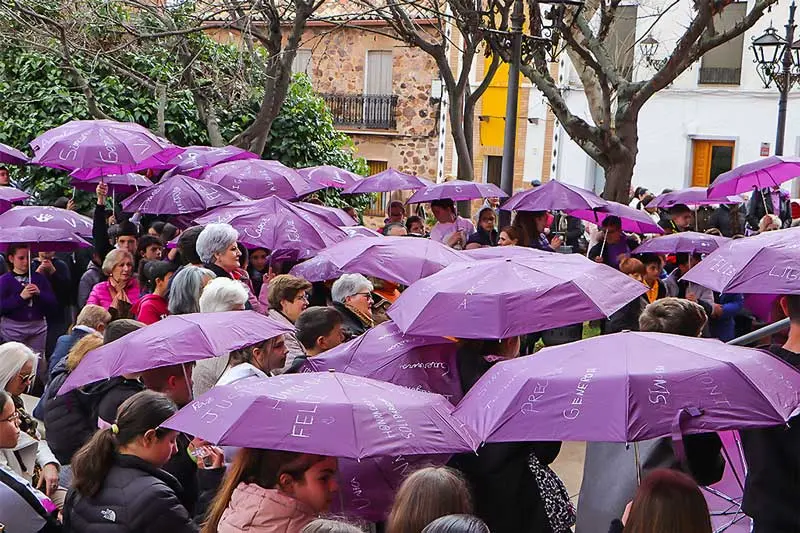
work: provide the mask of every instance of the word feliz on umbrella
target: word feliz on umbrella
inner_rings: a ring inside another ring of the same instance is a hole
[[[399,190],[414,190],[432,186],[436,184],[428,180],[390,168],[381,172],[363,179],[342,191],[343,194],[353,194],[383,192],[391,192]]]
[[[320,216],[336,226],[355,226],[359,223],[354,219],[344,210],[337,208],[305,202],[297,202],[296,205]]]
[[[172,169],[173,173],[198,178],[208,169],[216,165],[227,162],[250,159],[259,159],[259,155],[234,146],[217,147],[203,146],[189,146],[182,152],[157,169],[163,170]]]
[[[201,179],[211,183],[215,183],[254,199],[261,199],[273,196],[277,196],[286,200],[294,200],[311,193],[324,188],[323,186],[313,183],[299,174],[296,170],[288,167],[277,161],[254,159],[242,160],[222,163],[209,169],[201,175]]]
[[[184,150],[155,135],[147,129],[135,123],[106,120],[76,120],[52,129],[33,140],[30,144],[35,154],[31,163],[72,172],[75,177],[84,178],[141,171],[160,166]]]
[[[554,180],[550,180],[546,183],[533,189],[515,194],[501,206],[501,210],[514,211],[546,211],[576,209],[590,210],[606,206],[609,202],[601,198],[591,191]]]
[[[222,186],[181,175],[173,175],[163,179],[159,183],[143,189],[132,195],[122,202],[122,209],[127,212],[138,212],[148,214],[173,215],[179,215],[202,212],[220,206],[248,199],[240,194]]]
[[[376,379],[417,390],[441,394],[455,405],[461,398],[462,394],[456,359],[457,346],[455,342],[441,337],[429,337],[403,334],[393,322],[387,321],[369,330],[364,334],[315,357],[308,357],[300,372],[321,372],[331,370]]]
[[[635,253],[676,254],[674,253],[708,254],[714,251],[731,240],[730,238],[694,232],[681,232],[656,237],[646,241],[636,248]]]
[[[92,237],[92,219],[68,210],[49,206],[18,206],[0,214],[0,227],[4,229],[27,226],[31,226],[62,230],[70,233],[74,233],[81,237]]]
[[[684,275],[685,279],[721,293],[766,294],[800,294],[800,228],[788,228],[783,230],[771,231],[743,239],[732,240],[723,245]]]
[[[433,240],[393,236],[385,237],[368,237],[344,240],[323,250],[314,258],[293,268],[292,273],[313,282],[334,279],[344,273],[358,273],[406,285],[410,285],[420,279],[435,273],[452,264],[468,260],[461,253]]]
[[[718,176],[708,190],[708,197],[722,197],[747,192],[757,189],[773,187],[800,176],[800,158],[791,156],[772,156],[739,166]]]
[[[544,441],[598,441],[628,443],[674,435],[703,433],[715,431],[758,428],[784,424],[795,414],[800,403],[800,372],[767,352],[724,344],[718,340],[695,338],[660,333],[622,332],[543,349],[534,357],[526,357],[498,363],[482,376],[459,404],[455,414],[463,422],[476,430],[482,442]]]
[[[445,199],[450,199],[456,201],[495,197],[500,198],[504,198],[508,196],[504,191],[495,185],[490,183],[483,183],[461,180],[452,180],[446,182],[440,183],[417,190],[406,202],[408,204],[429,202],[434,200]]]
[[[217,222],[228,223],[238,231],[241,244],[252,248],[262,247],[272,251],[271,258],[304,259],[314,256],[321,250],[337,242],[347,239],[347,233],[318,215],[302,207],[284,200],[275,195],[261,200],[248,202],[239,202],[230,206],[216,209],[196,219],[196,223],[200,225]]]
[[[328,188],[328,187],[340,189],[344,189],[354,185],[364,177],[354,173],[334,166],[326,165],[322,166],[309,167],[296,170],[298,173],[310,181]]]
[[[202,438],[212,444],[289,451],[355,459],[402,454],[407,455],[474,452],[477,442],[471,430],[451,417],[453,407],[443,396],[413,390],[377,380],[335,372],[283,375],[267,378],[249,378],[230,385],[218,386],[190,403],[165,422],[161,426]]]
[[[84,385],[117,376],[142,372],[155,368],[192,362],[222,355],[292,331],[294,329],[254,311],[232,311],[226,312],[173,315],[89,352],[65,381],[58,393],[62,394]]]
[[[0,142],[0,163],[12,165],[23,165],[28,164],[30,158],[23,152]]]
[[[590,261],[579,254],[564,255],[552,253],[540,259],[528,258],[489,259],[452,264],[439,272],[416,282],[406,289],[388,310],[388,314],[403,332],[409,334],[480,339],[501,339],[609,316],[646,291],[644,285],[608,266]]]
[[[714,197],[709,197],[709,189],[705,187],[693,187],[685,189],[662,194],[656,197],[647,204],[646,208],[658,208],[667,209],[676,205],[681,204],[689,206],[695,206],[725,204],[739,204],[745,202],[744,198],[738,195],[725,196],[720,198]]]
[[[35,226],[9,227],[0,226],[0,250],[6,252],[11,245],[23,245],[28,247],[28,279],[31,280],[31,270],[32,266],[31,253],[46,252],[71,252],[81,248],[88,248],[92,245],[73,232],[63,229],[54,229]]]

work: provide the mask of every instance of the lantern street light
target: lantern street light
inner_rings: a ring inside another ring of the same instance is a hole
[[[649,66],[656,70],[660,70],[666,63],[668,59],[667,58],[659,59],[654,59],[660,43],[649,33],[639,44],[642,55]]]

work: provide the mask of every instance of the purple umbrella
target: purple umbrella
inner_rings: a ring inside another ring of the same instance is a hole
[[[401,454],[417,455],[474,451],[476,443],[471,431],[452,417],[452,405],[440,395],[412,390],[385,382],[336,372],[283,375],[267,378],[249,378],[230,385],[217,386],[182,409],[161,426],[202,438],[214,444],[298,452],[356,459]]]
[[[718,176],[708,190],[708,197],[722,197],[750,191],[754,188],[759,189],[780,185],[784,182],[800,176],[800,158],[792,156],[772,156],[739,166]]]
[[[669,254],[681,253],[702,254],[709,254],[731,240],[729,238],[694,232],[681,232],[668,235],[659,236],[646,241],[635,249],[635,254],[644,253]]]
[[[326,165],[322,166],[310,167],[299,169],[296,171],[309,180],[325,187],[331,187],[339,189],[343,189],[354,185],[364,177],[354,173],[334,166]]]
[[[452,404],[457,404],[462,396],[456,358],[457,346],[455,342],[439,337],[426,337],[403,334],[393,322],[389,321],[368,330],[365,334],[314,357],[308,358],[302,369],[303,372],[322,372],[330,370],[379,380],[414,389],[444,395]]]
[[[259,159],[258,155],[240,148],[233,146],[218,147],[202,146],[188,146],[183,152],[164,164],[160,169],[173,169],[174,173],[185,175],[195,178],[199,178],[201,174],[211,167],[226,162],[250,159]]]
[[[155,368],[197,361],[222,355],[289,332],[294,329],[254,311],[232,311],[213,313],[199,313],[169,316],[160,321],[138,330],[89,352],[65,381],[58,394],[63,394],[83,385],[126,374],[138,373]]]
[[[548,252],[532,248],[521,246],[498,246],[494,247],[486,247],[462,251],[461,254],[468,258],[481,260],[482,259],[493,259],[514,258],[523,261],[527,259],[533,260],[548,259],[553,258],[552,252]]]
[[[712,289],[717,292],[751,294],[796,294],[800,292],[800,249],[797,244],[800,237],[800,228],[789,228],[780,230],[767,232],[743,239],[732,240],[723,245],[684,275],[684,279]]]
[[[77,189],[85,191],[94,191],[99,183],[102,182],[106,184],[113,195],[120,194],[130,194],[146,187],[152,186],[153,182],[141,174],[133,173],[127,173],[119,175],[110,175],[86,179],[81,179],[73,177],[70,181],[70,185]]]
[[[3,201],[11,203],[23,201],[29,198],[31,196],[27,193],[13,187],[7,186],[0,186],[0,201]]]
[[[740,446],[739,437],[736,432],[721,432],[719,435],[723,444],[722,450],[726,461],[723,477],[719,482],[701,489],[708,505],[715,532],[729,531],[733,533],[748,533],[752,530],[750,518],[741,510],[746,474],[746,467]]]
[[[623,230],[638,233],[653,233],[660,234],[664,233],[663,229],[643,210],[639,210],[614,202],[608,202],[607,205],[596,209],[565,210],[568,215],[587,221],[592,222],[600,226],[603,220],[608,216],[616,216],[620,218]]]
[[[379,173],[363,179],[351,186],[343,190],[341,194],[353,194],[383,192],[391,192],[399,190],[414,190],[435,185],[434,183],[428,180],[390,168]]]
[[[305,259],[316,255],[318,251],[347,238],[346,233],[323,218],[276,196],[272,196],[261,200],[236,204],[215,210],[195,220],[199,225],[217,222],[230,223],[239,233],[241,243],[249,247],[262,247],[289,259]]]
[[[158,167],[184,150],[155,135],[147,129],[135,123],[106,120],[76,120],[50,130],[35,139],[30,143],[35,155],[31,163],[72,172],[75,177],[90,178],[103,175],[122,174]]]
[[[360,225],[354,226],[346,226],[348,227],[340,226],[341,230],[342,228],[348,235],[348,237],[383,237],[383,235],[374,230]]]
[[[202,180],[221,185],[254,199],[259,199],[275,196],[288,200],[293,200],[316,191],[324,187],[311,182],[302,176],[295,170],[288,167],[277,161],[249,159],[222,163],[211,168],[201,175]]]
[[[14,165],[24,165],[28,163],[30,159],[26,154],[12,147],[2,143],[0,143],[0,163]]]
[[[460,180],[453,180],[433,185],[416,191],[406,203],[408,204],[428,202],[439,199],[451,199],[455,201],[459,201],[493,197],[504,198],[508,196],[505,192],[494,184]]]
[[[596,263],[576,254],[566,255],[553,253],[539,260],[511,258],[464,262],[451,265],[437,273],[416,282],[404,291],[387,313],[405,334],[484,339],[500,339],[606,317],[610,315],[645,292],[646,286],[608,266]]]
[[[692,187],[682,190],[662,194],[654,198],[647,206],[649,208],[660,208],[667,209],[678,204],[683,204],[689,206],[713,205],[718,204],[737,204],[745,202],[743,197],[736,195],[727,196],[720,198],[709,198],[709,189],[705,187]]]
[[[82,248],[88,248],[92,245],[73,232],[62,229],[54,229],[31,225],[22,227],[4,227],[0,232],[0,250],[5,251],[12,245],[28,245],[30,252],[70,252]]]
[[[454,414],[476,431],[483,442],[544,441],[550,440],[623,442],[628,443],[674,435],[783,425],[795,414],[800,402],[800,372],[765,351],[728,345],[714,339],[701,339],[660,333],[622,332],[543,349],[536,355],[495,364],[465,396]]]
[[[302,208],[320,216],[328,221],[332,224],[340,227],[345,226],[355,226],[359,223],[342,209],[321,205],[314,204],[306,202],[297,202],[296,205]]]
[[[610,203],[588,190],[554,180],[551,180],[536,188],[515,194],[501,206],[501,210],[532,211],[540,211],[578,209],[591,210],[605,206]]]
[[[92,237],[92,219],[68,210],[49,206],[18,206],[0,215],[0,228],[12,228],[26,226],[33,226],[54,229],[64,230],[82,237]]]
[[[172,175],[156,184],[141,190],[132,195],[122,202],[123,211],[167,215],[181,215],[191,213],[196,213],[246,199],[238,193],[222,186],[181,175]]]
[[[331,272],[342,273],[359,273],[407,285],[437,272],[449,265],[468,260],[461,253],[435,241],[426,239],[386,236],[388,237],[367,237],[356,239],[348,239],[322,250],[314,259],[312,264],[307,266],[303,263],[293,268],[292,273],[311,281],[322,281],[333,278],[327,277]]]

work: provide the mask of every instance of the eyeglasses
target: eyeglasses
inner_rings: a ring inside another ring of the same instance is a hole
[[[370,292],[360,292],[353,295],[354,296],[360,296],[371,297],[371,296]]]
[[[295,301],[303,300],[307,302],[309,301],[309,295],[304,293],[302,296],[298,295],[295,299]]]
[[[19,374],[18,376],[23,383],[29,383],[33,381],[35,377],[35,374],[23,375]]]
[[[13,414],[6,418],[2,419],[0,419],[0,422],[11,422],[15,424],[19,423],[20,421],[20,417],[19,413],[15,411]]]

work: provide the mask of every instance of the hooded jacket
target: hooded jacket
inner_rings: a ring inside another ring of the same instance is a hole
[[[305,526],[317,517],[313,510],[305,504],[274,489],[266,489],[255,484],[240,483],[234,490],[227,508],[224,512],[217,529],[218,533],[300,533]]]

